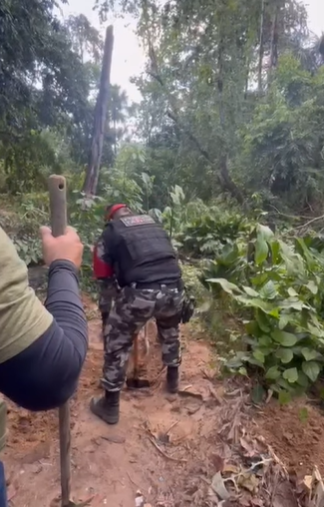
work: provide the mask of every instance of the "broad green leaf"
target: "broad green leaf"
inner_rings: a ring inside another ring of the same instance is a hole
[[[243,366],[243,362],[240,358],[236,357],[226,362],[226,366],[230,369],[236,370]]]
[[[240,375],[241,374],[243,376],[247,376],[247,371],[245,367],[240,367],[238,371]]]
[[[280,391],[279,394],[278,398],[279,402],[281,405],[285,405],[289,403],[290,403],[291,399],[291,394],[289,392],[285,391]]]
[[[255,404],[259,404],[262,402],[265,395],[265,391],[261,385],[259,384],[257,384],[257,385],[253,387],[251,395],[252,400]]]
[[[219,256],[216,257],[218,263],[223,265],[226,266],[230,266],[239,259],[239,252],[238,248],[236,244],[232,245],[226,245]]]
[[[317,265],[315,258],[307,247],[303,238],[297,238],[295,242],[296,247],[296,251],[298,251],[301,256],[305,259],[307,263],[307,267],[311,270],[317,269],[316,268],[316,263]]]
[[[286,314],[281,314],[280,317],[278,326],[280,330],[283,330],[288,324],[290,320],[290,316]]]
[[[260,286],[264,284],[268,279],[268,274],[264,272],[259,274],[254,277],[251,278],[251,282],[253,286]]]
[[[287,380],[283,378],[279,378],[277,381],[277,383],[280,387],[286,391],[291,392],[289,393],[294,393],[296,388],[296,386],[292,386]]]
[[[258,309],[257,309],[255,314],[256,320],[260,329],[264,332],[267,333],[270,331],[270,327],[269,324],[268,319],[264,312],[263,312]]]
[[[271,380],[277,380],[280,376],[281,374],[277,367],[278,366],[273,366],[269,368],[269,369],[266,373],[265,378]]]
[[[247,333],[251,336],[255,336],[257,337],[262,335],[262,331],[259,327],[258,323],[254,320],[246,323],[245,324],[245,328]]]
[[[295,299],[297,298],[291,299],[293,298],[288,298],[283,301],[282,301],[280,306],[281,306],[282,309],[293,309],[297,311],[301,311],[304,308],[309,308],[301,301]]]
[[[304,312],[304,313],[306,316],[306,321],[309,316],[311,321],[317,328],[319,328],[321,327],[321,325],[315,313],[308,313]]]
[[[270,280],[260,289],[259,294],[260,295],[262,299],[271,300],[275,298],[278,294],[278,293],[272,280]]]
[[[263,362],[258,361],[258,360],[251,356],[249,356],[248,358],[247,356],[246,362],[247,362],[262,369],[264,369],[264,365]]]
[[[318,287],[315,283],[314,281],[310,280],[307,284],[306,286],[313,295],[316,295],[318,292]]]
[[[312,382],[316,381],[320,372],[320,366],[317,362],[313,361],[306,361],[302,363],[302,369],[303,371]]]
[[[264,335],[258,339],[258,341],[259,345],[263,347],[270,347],[272,345],[272,341],[270,336]]]
[[[259,362],[263,364],[265,360],[265,356],[264,355],[260,350],[255,350],[253,353],[253,357]]]
[[[291,347],[295,345],[297,341],[297,339],[295,335],[294,334],[279,330],[276,330],[271,333],[271,337],[277,342],[281,344],[282,346],[287,347]]]
[[[279,243],[281,252],[281,256],[286,266],[287,271],[289,276],[293,276],[298,274],[299,276],[305,273],[305,270],[302,257],[294,252],[290,246],[279,240]]]
[[[264,356],[267,356],[273,353],[273,346],[261,346],[260,345],[259,350]]]
[[[280,257],[279,258],[280,247],[278,241],[272,241],[271,244],[272,262],[274,264],[278,264]]]
[[[309,385],[309,380],[308,378],[303,371],[300,370],[298,374],[298,378],[297,383],[301,386],[305,388],[307,388]]]
[[[262,265],[267,258],[269,252],[269,248],[267,243],[262,237],[258,237],[255,243],[255,263],[258,265]]]
[[[261,225],[263,224],[258,224],[256,228],[257,237],[262,239],[265,241],[270,241],[273,239],[274,235],[273,231],[267,226]]]
[[[243,289],[246,293],[248,295],[255,298],[255,297],[257,298],[259,297],[259,293],[250,287],[246,286],[243,286]]]
[[[289,296],[294,297],[296,297],[297,296],[298,298],[298,294],[295,289],[291,287],[290,288],[289,286],[288,291]]]
[[[275,352],[275,356],[279,359],[280,359],[283,364],[287,364],[291,362],[294,356],[293,351],[289,348],[280,348]]]
[[[287,380],[290,384],[297,382],[298,378],[298,372],[296,367],[295,367],[287,369],[283,373],[283,378]]]
[[[211,284],[216,284],[220,285],[223,290],[229,294],[231,294],[238,293],[238,294],[242,293],[238,286],[232,283],[225,279],[219,278],[210,278],[212,279],[207,279],[206,281]]]
[[[248,299],[247,297],[243,296],[236,296],[236,300],[248,307],[257,308],[261,310],[265,313],[272,316],[277,317],[279,316],[279,309],[277,305],[272,305],[270,302],[264,301],[261,299],[254,298]]]
[[[317,328],[319,327],[314,326],[309,322],[307,324],[308,329],[311,334],[312,335],[318,338],[324,338],[324,330],[322,326],[322,329]]]
[[[304,357],[306,361],[310,361],[316,359],[318,355],[317,351],[311,349],[306,347],[303,347],[301,350],[301,352]]]

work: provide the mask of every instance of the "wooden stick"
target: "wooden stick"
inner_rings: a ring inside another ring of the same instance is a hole
[[[161,448],[155,441],[153,438],[149,438],[149,440],[156,449],[167,459],[172,461],[177,462],[187,463],[187,459],[175,458],[171,456],[170,456],[164,452]]]
[[[70,503],[71,462],[70,457],[71,436],[70,429],[70,409],[69,402],[67,402],[59,408],[59,429],[60,451],[61,488],[61,502],[62,507],[69,507]],[[64,177],[59,175],[51,175],[48,182],[50,201],[51,227],[53,236],[57,237],[64,234],[67,226],[67,211],[66,188],[66,182]]]

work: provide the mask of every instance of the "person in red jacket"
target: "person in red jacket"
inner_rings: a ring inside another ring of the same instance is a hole
[[[104,230],[94,249],[93,260],[94,277],[104,286],[106,300],[102,297],[100,307],[103,321],[105,354],[102,383],[106,394],[101,398],[92,400],[90,407],[92,412],[109,424],[116,424],[119,419],[119,405],[120,391],[125,380],[127,363],[132,344],[133,338],[152,316],[156,319],[159,337],[162,347],[162,359],[167,368],[167,389],[173,393],[178,390],[179,368],[181,361],[179,330],[183,307],[183,285],[181,271],[169,237],[161,225],[156,223],[149,215],[136,215],[124,204],[115,204],[107,208],[107,222]],[[114,287],[115,279],[118,283],[119,291]],[[115,303],[111,309],[111,299],[114,298]]]

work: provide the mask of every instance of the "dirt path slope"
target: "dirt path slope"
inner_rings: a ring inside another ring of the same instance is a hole
[[[308,418],[304,421],[300,415],[305,413],[305,400],[282,408],[275,401],[255,412],[249,403],[249,395],[240,384],[215,381],[216,365],[214,356],[208,344],[190,339],[184,333],[182,337],[183,359],[181,379],[182,393],[173,397],[165,392],[159,345],[156,341],[155,326],[150,327],[150,352],[147,361],[146,374],[152,384],[150,390],[133,392],[123,391],[122,396],[120,425],[109,427],[89,412],[89,401],[93,395],[100,395],[99,381],[102,367],[102,345],[100,341],[100,322],[91,303],[86,302],[89,316],[90,348],[80,381],[78,391],[71,403],[72,423],[72,491],[74,501],[92,499],[90,506],[135,507],[136,492],[140,490],[152,507],[197,507],[217,505],[208,495],[211,479],[220,472],[239,478],[241,469],[247,470],[264,456],[257,448],[258,436],[264,437],[287,466],[302,477],[317,464],[324,475],[324,427],[321,411],[308,406]],[[9,429],[8,444],[3,454],[13,507],[55,507],[61,505],[57,500],[60,490],[57,411],[40,414],[29,413],[9,403],[8,425]],[[254,491],[249,481],[238,492],[239,503],[224,502],[223,507],[268,505],[260,498],[260,487]],[[266,467],[258,480],[269,493],[277,473]],[[298,504],[289,502],[294,494],[290,489],[278,507],[285,507]],[[286,476],[283,480],[285,485],[290,484]]]
[[[126,507],[134,507],[136,491],[140,489],[147,497],[155,500],[163,493],[167,494],[178,476],[200,456],[208,442],[203,443],[204,435],[208,430],[208,418],[216,401],[211,401],[210,409],[201,399],[208,396],[210,381],[201,373],[211,371],[212,358],[209,349],[203,342],[184,342],[182,382],[195,395],[180,397],[167,395],[164,390],[164,371],[161,375],[159,347],[151,337],[150,367],[148,373],[153,387],[147,392],[122,392],[121,421],[117,427],[109,427],[91,414],[88,407],[91,396],[102,393],[98,385],[102,366],[102,354],[100,340],[100,322],[93,319],[90,323],[90,348],[77,394],[72,402],[72,441],[73,494],[75,498],[84,500],[94,495],[91,506],[104,505]],[[48,507],[59,491],[58,447],[57,434],[57,413],[33,414],[9,404],[9,435],[7,448],[3,455],[11,485],[9,493],[14,494],[13,503],[20,507]]]

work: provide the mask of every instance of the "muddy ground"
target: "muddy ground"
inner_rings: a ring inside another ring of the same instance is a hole
[[[286,407],[280,407],[273,401],[259,411],[249,404],[248,397],[241,386],[217,380],[217,365],[214,354],[206,342],[192,340],[185,329],[182,333],[183,359],[180,395],[170,396],[165,391],[159,346],[156,342],[154,325],[150,326],[150,351],[146,361],[145,373],[151,384],[149,391],[137,392],[122,391],[120,424],[114,427],[107,426],[89,412],[89,401],[93,395],[100,395],[99,381],[102,365],[102,346],[100,340],[100,322],[91,303],[87,301],[87,312],[92,318],[89,322],[90,346],[77,393],[71,402],[72,422],[72,492],[75,501],[91,499],[90,506],[135,507],[136,492],[140,490],[152,507],[173,507],[218,505],[210,500],[208,493],[212,477],[227,463],[236,463],[242,447],[252,456],[250,448],[259,436],[264,437],[287,467],[300,475],[311,472],[315,463],[324,475],[324,427],[322,414],[318,408],[308,407],[308,418],[302,417],[305,401]],[[9,486],[12,507],[46,507],[60,505],[57,500],[60,490],[57,411],[40,414],[32,414],[9,403],[8,424],[9,430],[7,447],[3,454]],[[267,505],[240,495],[241,500],[227,505]],[[245,485],[245,490],[257,496],[256,491]]]

